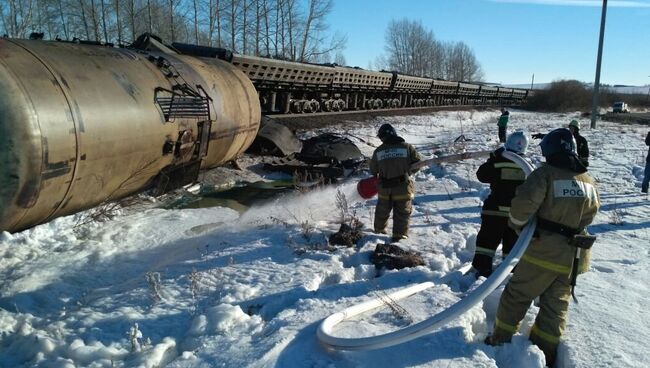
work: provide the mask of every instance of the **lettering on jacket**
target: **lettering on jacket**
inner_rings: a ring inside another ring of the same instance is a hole
[[[565,198],[569,197],[574,198],[588,198],[592,200],[597,201],[598,197],[597,196],[596,190],[592,184],[576,180],[556,180],[553,182],[554,188],[554,198]]]
[[[388,159],[401,158],[408,158],[408,150],[405,148],[388,148],[384,150],[382,150],[377,152],[377,159],[380,161]]]

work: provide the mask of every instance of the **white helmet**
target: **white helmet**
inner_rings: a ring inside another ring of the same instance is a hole
[[[525,154],[528,146],[529,140],[525,133],[522,131],[518,130],[508,136],[505,145],[505,150],[512,151],[518,154]]]

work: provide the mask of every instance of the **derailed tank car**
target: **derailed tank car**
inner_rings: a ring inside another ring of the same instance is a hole
[[[0,39],[0,231],[16,231],[94,206],[104,201],[120,198],[152,185],[160,192],[193,181],[201,168],[213,167],[231,160],[247,149],[259,129],[260,115],[257,92],[248,78],[232,64],[218,59],[200,58],[169,53],[87,45],[74,43],[8,39]]]

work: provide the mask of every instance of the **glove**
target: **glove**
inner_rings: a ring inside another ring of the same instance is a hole
[[[545,134],[541,133],[537,133],[532,135],[532,138],[536,139],[540,139],[544,138]]]

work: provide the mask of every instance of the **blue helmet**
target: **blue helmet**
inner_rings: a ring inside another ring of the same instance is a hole
[[[549,157],[557,154],[576,155],[576,147],[577,145],[574,137],[570,130],[566,128],[558,128],[545,135],[540,144],[543,157]]]
[[[377,137],[383,140],[386,138],[390,136],[397,136],[397,134],[395,130],[391,124],[385,123],[379,129],[377,135]]]
[[[528,138],[524,132],[519,130],[509,135],[504,145],[506,150],[514,152],[521,155],[526,153],[527,147],[529,142]]]

